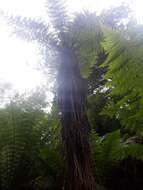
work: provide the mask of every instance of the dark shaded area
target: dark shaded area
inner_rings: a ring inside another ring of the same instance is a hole
[[[142,190],[143,188],[143,162],[140,160],[135,159],[131,158],[129,158],[120,162],[118,166],[114,168],[113,169],[110,175],[109,180],[106,181],[107,188],[110,190],[116,190],[114,189],[121,190],[128,190],[126,189],[135,190]]]

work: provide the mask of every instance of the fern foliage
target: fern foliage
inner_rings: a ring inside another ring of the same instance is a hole
[[[43,116],[43,110],[42,112],[43,105],[40,101],[40,95],[39,98],[37,93],[34,100],[34,96],[29,97],[25,99],[22,97],[16,97],[12,99],[14,100],[4,108],[0,108],[0,170],[1,188],[5,190],[6,189],[8,190],[15,189],[18,181],[24,181],[29,177],[24,175],[27,173],[32,169],[33,165],[33,160],[35,157],[36,151],[38,150],[39,142],[37,144],[37,133],[35,127]]]
[[[109,95],[111,99],[108,104],[105,110],[109,110],[106,113],[113,116],[114,115],[122,121],[123,125],[130,129],[132,131],[136,131],[137,133],[142,131],[142,124],[143,122],[142,117],[143,113],[142,109],[143,105],[143,87],[142,83],[143,77],[142,73],[143,69],[143,65],[142,64],[143,60],[142,56],[143,52],[143,37],[141,32],[138,36],[138,29],[123,31],[115,31],[108,29],[104,29],[105,40],[103,44],[105,50],[108,54],[108,57],[103,65],[108,67],[108,71],[105,76],[105,79],[109,82],[105,83],[107,88],[112,89]]]
[[[92,151],[94,162],[94,170],[97,181],[99,184],[104,185],[110,180],[112,172],[116,170],[122,161],[130,158],[139,160],[143,161],[143,145],[139,143],[136,143],[129,138],[125,140],[123,139],[121,134],[119,130],[109,133],[102,137],[98,136],[96,132],[92,130],[90,138],[91,139]]]

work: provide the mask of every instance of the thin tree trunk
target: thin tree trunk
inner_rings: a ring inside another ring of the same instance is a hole
[[[79,67],[75,56],[71,49],[64,49],[61,58],[62,62],[61,62],[59,71],[58,82],[58,102],[61,113],[62,132],[62,136],[67,164],[67,180],[64,190],[95,190],[95,186],[94,179],[92,173],[90,145],[89,144],[88,135],[90,128],[86,113],[85,107],[86,101],[86,89],[85,80],[81,78]]]

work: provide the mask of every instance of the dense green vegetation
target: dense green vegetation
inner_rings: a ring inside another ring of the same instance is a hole
[[[44,47],[44,70],[48,68],[56,79],[54,94],[55,95],[50,112],[44,110],[49,106],[46,100],[46,90],[44,87],[28,95],[16,95],[10,102],[0,109],[0,187],[3,190],[59,190],[102,190],[139,190],[143,189],[143,116],[143,68],[142,64],[143,60],[142,56],[143,52],[143,27],[136,22],[131,16],[132,14],[128,7],[124,5],[104,11],[98,16],[94,13],[85,12],[77,15],[72,19],[68,18],[62,2],[55,0],[49,0],[48,5],[53,31],[44,23],[26,19],[12,18],[8,18],[16,27],[16,33],[26,39],[36,41]]]

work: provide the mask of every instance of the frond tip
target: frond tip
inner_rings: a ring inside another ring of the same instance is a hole
[[[48,10],[49,17],[51,18],[52,22],[53,25],[56,30],[59,30],[57,31],[61,34],[66,30],[66,26],[67,26],[69,20],[68,19],[68,15],[66,9],[65,1],[63,0],[47,0],[46,5],[46,6]]]

